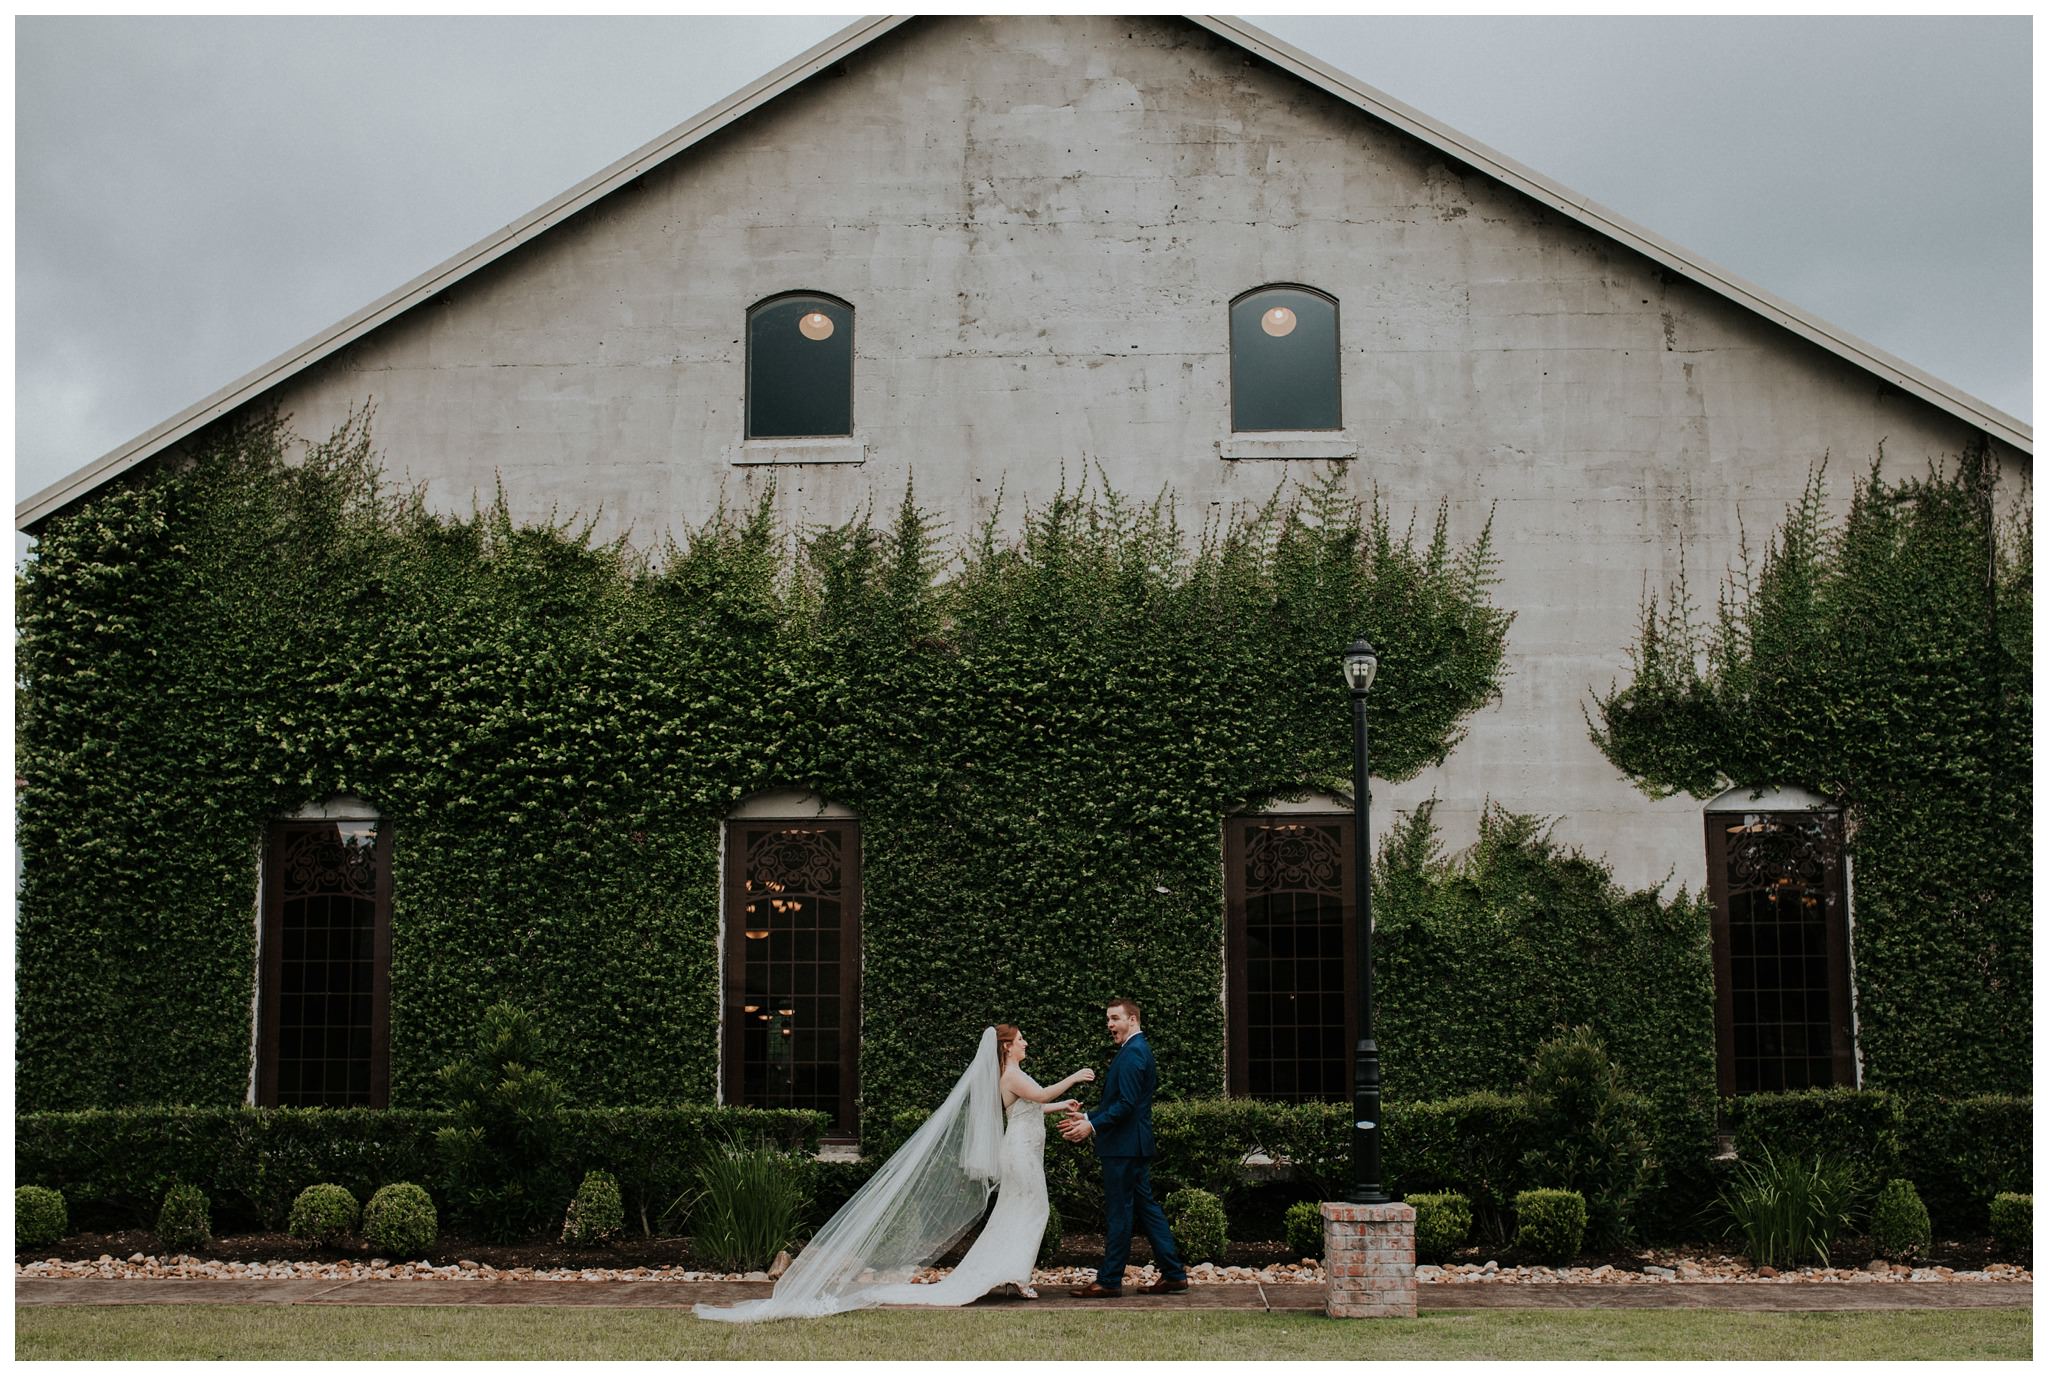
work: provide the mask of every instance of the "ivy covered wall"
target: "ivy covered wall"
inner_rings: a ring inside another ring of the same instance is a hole
[[[1855,997],[1866,1084],[1920,1094],[2028,1093],[2032,1079],[2031,516],[2024,491],[1998,514],[1995,463],[1978,452],[1919,477],[1893,480],[1876,464],[1857,482],[1846,518],[1830,524],[1819,468],[1756,564],[1731,571],[1712,616],[1699,614],[1682,583],[1645,606],[1631,680],[1597,699],[1592,735],[1605,754],[1647,793],[1709,796],[1732,785],[1799,784],[1837,801],[1844,811],[1851,864]]]
[[[717,518],[651,558],[559,528],[515,527],[500,510],[453,521],[382,487],[362,422],[301,454],[280,424],[224,431],[190,464],[108,489],[48,525],[18,587],[20,832],[26,870],[19,911],[18,1102],[22,1109],[241,1101],[249,1075],[258,843],[268,820],[341,792],[372,799],[393,832],[392,1104],[433,1103],[433,1071],[465,1045],[483,1008],[509,998],[538,1017],[572,1096],[586,1105],[708,1100],[714,1095],[719,823],[737,801],[762,788],[800,786],[852,807],[863,821],[863,1098],[868,1106],[925,1105],[951,1080],[979,1028],[995,1018],[1027,1025],[1047,1064],[1100,1059],[1102,1001],[1135,996],[1166,1043],[1164,1093],[1216,1093],[1222,1081],[1220,818],[1289,790],[1339,786],[1348,774],[1349,717],[1335,656],[1362,631],[1384,656],[1373,698],[1375,773],[1398,780],[1445,756],[1503,675],[1507,616],[1489,604],[1489,542],[1453,545],[1440,518],[1422,538],[1330,482],[1195,533],[1178,528],[1172,504],[1069,494],[1027,516],[1014,542],[990,527],[946,544],[906,493],[895,518],[790,534],[761,510]]]

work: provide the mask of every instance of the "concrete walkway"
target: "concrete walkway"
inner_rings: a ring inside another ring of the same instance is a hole
[[[16,1279],[16,1305],[258,1304],[282,1305],[489,1306],[518,1305],[581,1307],[684,1308],[700,1302],[722,1304],[767,1295],[773,1286],[762,1282],[693,1283],[649,1281],[368,1280]],[[1827,1312],[2032,1307],[2032,1282],[1856,1283],[1673,1283],[1661,1284],[1497,1284],[1423,1285],[1417,1293],[1421,1311],[1569,1309],[1703,1309],[1768,1312]],[[1253,1284],[1200,1285],[1173,1296],[1078,1300],[1061,1288],[1042,1287],[1040,1301],[990,1296],[973,1307],[1057,1313],[1099,1308],[1146,1312],[1206,1310],[1321,1312],[1322,1286]]]

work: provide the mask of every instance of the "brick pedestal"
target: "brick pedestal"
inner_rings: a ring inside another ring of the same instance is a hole
[[[1415,1317],[1417,1301],[1415,1265],[1415,1212],[1408,1203],[1364,1204],[1325,1202],[1320,1207],[1325,1233],[1326,1314],[1335,1318]]]

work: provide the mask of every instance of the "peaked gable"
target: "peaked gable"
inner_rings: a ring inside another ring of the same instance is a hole
[[[909,22],[910,16],[866,17],[599,172],[520,219],[17,505],[17,526],[32,532],[45,519],[116,477],[281,385],[466,279]],[[1683,277],[1998,440],[2031,456],[2031,427],[1782,300],[1442,124],[1238,19],[1186,15],[1188,21],[1319,90]]]

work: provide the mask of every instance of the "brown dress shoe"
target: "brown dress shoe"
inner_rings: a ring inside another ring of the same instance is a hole
[[[1105,1287],[1094,1281],[1086,1285],[1072,1289],[1070,1293],[1074,1298],[1117,1298],[1123,1295],[1122,1289]]]
[[[1178,1279],[1164,1278],[1141,1287],[1141,1292],[1147,1294],[1170,1294],[1184,1292],[1189,1289],[1189,1282],[1186,1278]]]

